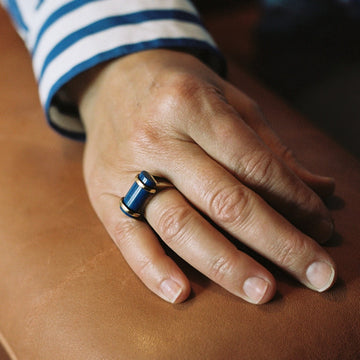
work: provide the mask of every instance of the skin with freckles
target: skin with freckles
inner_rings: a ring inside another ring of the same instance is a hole
[[[167,301],[174,303],[185,301],[190,292],[190,282],[171,258],[166,255],[157,238],[156,234],[175,252],[194,267],[231,293],[249,302],[259,304],[268,302],[275,295],[276,283],[272,274],[248,255],[238,250],[223,234],[228,234],[284,269],[306,286],[317,291],[324,291],[333,284],[336,274],[334,262],[319,244],[329,239],[333,231],[331,216],[320,197],[331,194],[334,189],[334,180],[311,173],[301,166],[268,125],[255,102],[212,71],[192,55],[168,50],[151,50],[130,55],[103,65],[80,76],[69,85],[67,90],[78,102],[87,137],[84,159],[84,175],[90,199],[97,214],[130,266],[149,289]],[[126,194],[135,176],[142,170],[166,178],[176,187],[160,191],[147,205],[145,215],[147,221],[138,221],[125,216],[119,209],[119,199]],[[225,231],[220,233],[207,218]]]

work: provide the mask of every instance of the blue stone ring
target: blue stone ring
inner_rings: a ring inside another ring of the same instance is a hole
[[[152,175],[146,171],[143,171],[137,175],[133,184],[130,188],[125,197],[121,198],[120,203],[120,208],[123,213],[128,216],[135,219],[139,219],[143,218],[144,210],[147,203],[157,192],[165,188],[173,187],[173,185],[162,178],[156,177]]]

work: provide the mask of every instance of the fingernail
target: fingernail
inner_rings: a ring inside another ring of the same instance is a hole
[[[317,227],[316,231],[318,236],[317,235],[317,239],[320,243],[324,243],[330,239],[333,234],[334,230],[334,223],[330,220],[325,219],[321,221],[320,221]]]
[[[263,298],[268,288],[269,284],[268,282],[261,278],[257,277],[250,277],[244,282],[243,289],[246,295],[247,295],[251,302],[258,304]]]
[[[175,302],[179,297],[182,292],[182,287],[176,282],[171,279],[165,279],[160,285],[160,286],[164,299],[172,303],[176,303]]]
[[[328,264],[324,262],[315,262],[309,266],[306,272],[307,279],[315,290],[319,292],[322,292],[328,289],[332,284],[334,280],[335,275],[335,271],[333,267]]]

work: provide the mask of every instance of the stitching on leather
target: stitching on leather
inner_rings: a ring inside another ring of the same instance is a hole
[[[102,260],[116,251],[119,251],[117,247],[110,247],[95,255],[89,259],[83,264],[75,268],[67,274],[65,278],[54,287],[55,288],[50,289],[43,294],[38,297],[39,301],[35,301],[36,304],[35,307],[43,305],[51,299],[58,292],[65,287],[74,280],[80,277],[87,270],[96,267]]]
[[[43,307],[54,299],[59,292],[60,292],[75,280],[81,277],[87,270],[92,269],[99,265],[102,261],[113,253],[119,251],[117,247],[113,246],[97,254],[88,260],[83,264],[75,268],[70,272],[68,273],[66,277],[53,288],[48,290],[42,294],[37,297],[34,301],[29,314],[26,318],[24,322],[25,334],[31,334],[32,324],[36,322],[36,319],[42,311]],[[26,339],[24,339],[24,343],[26,344]]]

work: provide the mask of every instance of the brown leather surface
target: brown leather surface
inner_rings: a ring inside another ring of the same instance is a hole
[[[261,105],[268,118],[284,139],[310,168],[335,177],[337,181],[336,196],[330,202],[338,233],[327,248],[339,266],[339,279],[334,289],[323,294],[312,292],[275,269],[279,293],[270,304],[259,306],[250,305],[226,292],[184,264],[181,265],[192,281],[193,295],[187,302],[176,306],[165,303],[147,290],[130,270],[94,214],[87,199],[81,172],[82,145],[60,137],[46,126],[39,103],[27,53],[0,9],[0,270],[0,333],[12,359],[30,360],[169,359],[357,359],[360,353],[360,220],[360,165],[356,160],[276,98],[232,66],[231,77],[236,84],[255,98]]]

